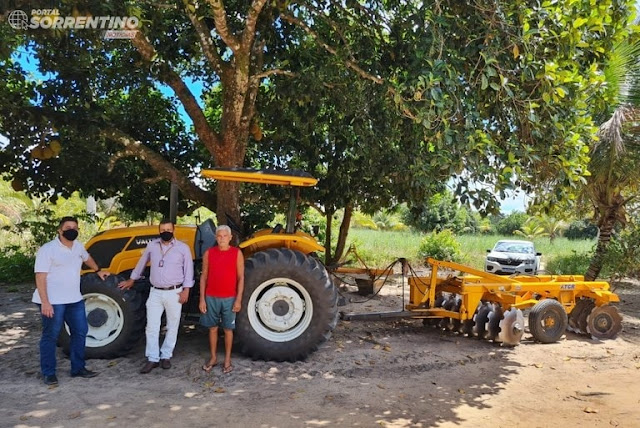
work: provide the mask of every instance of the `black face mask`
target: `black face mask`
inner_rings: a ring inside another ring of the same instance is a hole
[[[74,229],[69,229],[62,232],[62,236],[66,239],[70,241],[74,241],[78,236],[78,230]]]
[[[173,233],[171,232],[163,231],[165,232],[161,232],[160,235],[161,239],[166,242],[171,241],[173,238]]]

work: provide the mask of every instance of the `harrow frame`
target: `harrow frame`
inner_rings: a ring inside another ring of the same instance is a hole
[[[423,319],[424,324],[430,324],[471,336],[476,335],[480,337],[509,345],[518,345],[524,331],[523,309],[532,308],[529,314],[529,330],[536,341],[546,343],[556,342],[567,328],[578,333],[589,334],[599,339],[614,338],[621,329],[621,317],[611,303],[619,302],[619,297],[611,291],[608,283],[604,281],[585,281],[583,275],[530,275],[522,274],[503,276],[478,270],[458,263],[427,258],[427,263],[432,268],[429,276],[408,276],[409,300],[402,311],[392,312],[356,314],[343,312],[342,318],[346,320],[376,320],[396,318]],[[450,270],[443,274],[444,269]]]

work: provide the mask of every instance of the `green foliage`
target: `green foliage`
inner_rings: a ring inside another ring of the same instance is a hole
[[[443,230],[443,231],[431,233],[424,237],[420,244],[418,251],[418,255],[424,258],[431,257],[438,260],[453,261],[462,261],[461,247],[460,243],[457,241],[453,233],[449,230]]]
[[[34,269],[35,257],[29,254],[25,254],[23,249],[17,246],[4,247],[1,253],[0,251],[0,283],[13,284],[17,284],[26,282],[30,282],[34,280]]]
[[[494,212],[504,191],[519,187],[526,191],[550,189],[541,200],[549,204],[574,196],[576,186],[586,179],[590,145],[594,140],[593,111],[602,111],[609,100],[601,66],[632,29],[627,24],[634,2],[617,0],[532,2],[501,0],[494,2],[427,1],[423,2],[309,2],[292,2],[216,2],[216,14],[207,1],[188,8],[158,7],[152,2],[137,2],[136,13],[145,24],[137,41],[105,40],[98,31],[14,31],[5,20],[0,23],[0,132],[12,138],[0,154],[1,169],[34,194],[69,195],[76,190],[102,198],[120,194],[125,207],[138,219],[146,218],[148,211],[167,212],[168,179],[179,179],[184,199],[212,206],[212,199],[192,182],[199,168],[212,165],[304,167],[322,180],[304,200],[326,208],[327,216],[347,206],[370,213],[405,202],[421,204],[451,178],[456,178],[456,197],[480,210]],[[89,2],[91,15],[128,15],[131,6],[128,2]],[[238,188],[231,188],[230,197],[220,192],[218,214],[240,216]],[[31,156],[34,145],[50,146],[57,140],[63,149],[54,157]],[[61,14],[72,14],[73,1],[60,3]],[[195,126],[187,126],[179,111],[184,107]],[[187,93],[193,87],[202,87],[204,94],[198,105],[198,94]],[[24,68],[17,56],[28,57],[32,65]],[[259,191],[245,195],[250,203],[261,196]],[[175,93],[165,94],[169,84]]]
[[[352,227],[375,230],[379,229],[376,223],[372,218],[372,217],[359,211],[355,211],[353,215],[352,222]]]
[[[597,226],[590,222],[586,220],[578,220],[571,222],[567,228],[564,232],[563,236],[570,240],[587,239],[592,239],[596,238],[598,234],[598,230]]]
[[[604,276],[611,276],[617,279],[627,277],[640,278],[640,226],[634,224],[626,228],[619,233],[614,234],[608,248],[606,256],[604,260]]]
[[[480,219],[478,213],[471,212],[469,208],[457,202],[453,194],[448,191],[443,191],[430,197],[428,201],[423,204],[413,204],[409,210],[405,213],[405,221],[417,230],[425,232],[436,231],[440,231],[448,229],[456,233],[475,233],[480,228]]]
[[[377,229],[382,230],[394,230],[398,231],[407,229],[407,226],[403,224],[401,220],[400,215],[391,211],[386,210],[382,210],[377,212],[373,215],[372,219],[375,224]]]
[[[544,270],[550,274],[577,274],[584,275],[588,268],[593,252],[577,252],[576,250],[572,250],[572,254],[559,256],[551,259],[545,264]]]
[[[529,218],[527,214],[520,212],[512,212],[507,216],[503,219],[499,220],[496,226],[496,231],[500,234],[509,236],[514,234],[516,230],[521,230]]]
[[[415,232],[407,231],[381,231],[366,229],[352,228],[349,234],[348,245],[355,244],[358,254],[364,259],[368,266],[381,268],[388,265],[398,258],[403,257],[409,259],[412,264],[416,266],[420,265],[425,262],[423,257],[418,256],[417,250],[424,235]]]
[[[548,236],[543,227],[539,226],[536,222],[532,221],[527,221],[520,229],[513,231],[514,235],[520,236],[528,240],[532,240],[539,237]]]

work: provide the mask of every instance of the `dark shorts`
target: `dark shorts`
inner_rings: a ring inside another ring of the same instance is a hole
[[[201,325],[208,328],[217,327],[233,330],[235,329],[235,322],[236,314],[231,310],[235,301],[235,297],[227,298],[220,298],[205,296],[205,300],[207,308],[207,312],[201,315],[200,322]]]

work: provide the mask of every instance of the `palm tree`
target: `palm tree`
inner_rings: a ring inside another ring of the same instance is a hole
[[[618,45],[605,69],[605,78],[610,91],[616,101],[613,113],[598,129],[599,142],[592,148],[589,169],[591,175],[587,180],[586,195],[594,208],[595,218],[599,231],[597,246],[585,276],[586,280],[595,280],[600,273],[614,227],[626,225],[626,206],[635,198],[640,182],[640,171],[637,166],[640,159],[640,128],[637,123],[640,118],[640,42],[631,43],[625,42]]]
[[[543,227],[540,225],[535,217],[530,217],[522,226],[520,229],[513,231],[514,235],[518,235],[524,237],[529,240],[533,240],[540,237],[548,236]]]
[[[553,244],[553,242],[557,237],[561,236],[562,232],[567,228],[566,222],[558,219],[554,217],[544,215],[536,218],[536,224],[544,230],[545,234],[544,236],[548,236],[551,244]]]

